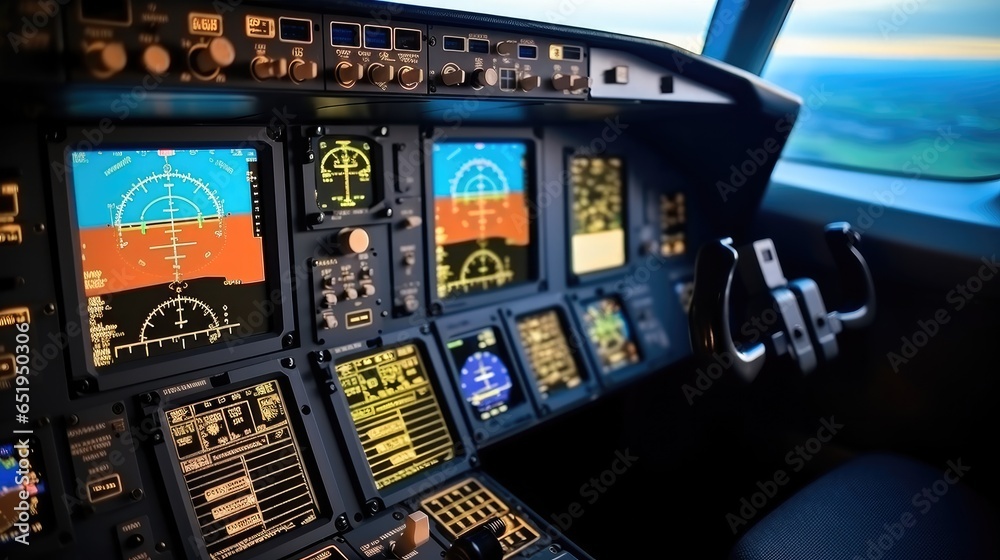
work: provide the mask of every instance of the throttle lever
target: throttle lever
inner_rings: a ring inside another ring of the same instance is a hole
[[[844,328],[856,329],[868,326],[873,322],[876,306],[874,283],[871,273],[866,261],[856,246],[861,241],[861,235],[846,222],[835,222],[827,225],[824,234],[829,250],[840,272],[846,295],[860,298],[864,302],[854,311],[835,311],[830,314],[832,319],[838,319]]]
[[[730,330],[729,313],[730,292],[739,257],[738,253],[732,245],[732,237],[705,243],[698,253],[695,266],[695,279],[689,316],[691,342],[695,353],[706,357],[728,355],[732,356],[732,369],[747,382],[753,381],[761,371],[766,355],[765,346],[758,342],[743,352],[736,347]]]

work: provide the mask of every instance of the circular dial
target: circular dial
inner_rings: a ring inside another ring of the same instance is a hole
[[[513,273],[510,269],[507,259],[503,259],[494,252],[484,248],[480,248],[472,253],[463,263],[460,273],[460,277],[455,287],[463,291],[468,292],[473,287],[484,289],[501,286],[512,279]]]
[[[186,347],[186,339],[206,339],[211,343],[217,342],[221,337],[224,330],[231,330],[235,325],[228,324],[228,312],[225,306],[221,317],[206,303],[198,299],[179,294],[157,305],[147,316],[140,330],[140,342],[146,343],[147,348],[151,343],[161,347],[172,345]]]
[[[226,241],[224,202],[205,180],[174,169],[170,163],[164,163],[162,171],[137,180],[122,196],[120,203],[110,205],[114,216],[113,224],[117,235],[117,247],[122,258],[135,269],[172,283],[182,282],[186,274],[192,274],[211,262],[222,250]]]
[[[573,205],[576,231],[582,233],[593,233],[622,228],[622,177],[621,160],[617,158],[574,158],[572,166],[572,183],[574,188]]]
[[[493,353],[488,351],[477,351],[467,358],[461,368],[460,377],[460,385],[463,396],[474,407],[482,413],[498,408],[503,409],[508,403],[511,395],[512,383],[511,377],[507,367],[501,359]]]
[[[318,207],[322,210],[335,210],[370,207],[373,203],[373,172],[371,160],[371,148],[368,142],[362,140],[340,139],[321,139],[319,143],[320,157],[316,194]]]

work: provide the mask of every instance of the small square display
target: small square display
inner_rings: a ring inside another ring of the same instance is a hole
[[[603,373],[607,374],[639,362],[640,358],[639,351],[620,300],[616,297],[606,297],[591,302],[585,305],[584,322],[587,336],[594,348]]]
[[[557,310],[551,309],[517,318],[517,326],[522,344],[528,358],[529,368],[535,380],[539,394],[543,399],[566,390],[579,386],[583,381],[573,350],[567,340],[562,321]]]
[[[517,387],[510,357],[495,327],[489,327],[449,342],[447,346],[459,371],[458,383],[463,397],[482,421],[504,413],[522,401],[521,394]]]

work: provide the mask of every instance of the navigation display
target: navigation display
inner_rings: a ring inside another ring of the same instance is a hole
[[[449,141],[434,143],[432,157],[438,297],[444,298],[492,290],[532,279],[531,260],[533,244],[527,194],[528,186],[528,144],[524,142],[496,142]]]
[[[346,210],[358,208],[369,209],[374,202],[372,147],[367,140],[324,136],[318,140],[319,154],[318,158],[316,192],[317,206],[323,211]]]
[[[48,481],[38,442],[33,436],[28,438],[0,440],[0,549],[11,549],[25,545],[30,545],[35,537],[50,532],[54,524],[54,512],[49,492]]]
[[[521,341],[529,362],[529,368],[534,377],[538,391],[542,399],[566,390],[579,386],[583,380],[571,347],[567,340],[563,324],[558,312],[555,308],[517,318],[517,326]]]
[[[318,519],[318,506],[288,414],[289,408],[295,413],[295,405],[285,400],[278,382],[270,381],[199,402],[165,411],[170,435],[178,457],[186,488],[210,556],[213,560],[227,558]]]
[[[454,441],[416,344],[408,344],[395,348],[381,350],[348,360],[336,366],[337,374],[347,399],[354,424],[377,488],[382,489],[427,469],[454,458],[456,454]]]
[[[177,353],[270,331],[272,318],[253,305],[264,301],[272,308],[266,285],[257,150],[246,148],[188,149],[179,148],[114,151],[76,151],[71,154],[71,185],[75,200],[83,288],[86,297],[93,362],[98,370],[124,362]]]
[[[521,402],[521,397],[514,381],[514,373],[510,368],[511,360],[494,327],[488,327],[464,337],[450,341],[447,345],[459,370],[459,386],[464,399],[470,405],[481,420],[487,420],[491,417],[507,412],[509,408]]]
[[[603,373],[609,373],[640,361],[638,349],[620,301],[617,297],[606,297],[591,302],[585,306],[584,322],[587,335],[596,352]]]
[[[617,157],[596,157],[572,156],[570,163],[570,184],[572,192],[573,208],[571,224],[572,269],[575,275],[619,267],[626,263],[626,252],[623,207],[624,186],[622,160]]]

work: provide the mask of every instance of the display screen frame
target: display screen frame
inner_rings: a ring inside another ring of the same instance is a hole
[[[516,353],[522,368],[526,382],[540,416],[544,416],[569,409],[586,402],[595,397],[600,391],[598,380],[600,376],[597,370],[593,369],[586,356],[590,351],[588,343],[574,323],[573,315],[561,294],[554,293],[512,303],[508,306],[505,313],[507,329],[513,342],[512,351]],[[567,388],[543,397],[537,385],[531,363],[526,348],[521,340],[518,324],[521,318],[541,313],[551,311],[557,314],[572,355],[582,379],[580,384],[575,387]]]
[[[471,429],[471,434],[477,446],[484,446],[508,436],[522,428],[536,418],[535,397],[523,367],[523,361],[511,338],[509,329],[503,323],[500,310],[477,310],[450,317],[439,319],[436,324],[440,347],[448,366],[448,374],[463,416]],[[509,361],[506,365],[520,397],[520,402],[510,405],[507,411],[485,420],[480,417],[478,411],[462,396],[459,383],[462,364],[457,363],[448,346],[450,341],[474,335],[492,327],[499,339],[499,343],[506,351]]]
[[[630,231],[630,223],[633,213],[631,209],[633,196],[631,190],[632,181],[629,158],[619,153],[608,153],[590,154],[579,149],[565,148],[563,155],[563,171],[565,195],[565,208],[566,230],[565,234],[566,272],[570,284],[577,284],[599,282],[622,275],[629,267],[633,261],[633,236]],[[621,214],[623,238],[624,263],[615,266],[579,273],[574,270],[573,253],[573,229],[576,223],[576,216],[574,210],[574,190],[572,180],[572,162],[575,157],[598,158],[604,159],[616,158],[621,161],[622,195]]]
[[[624,294],[618,291],[618,283],[609,285],[599,285],[576,294],[573,300],[573,317],[581,344],[587,348],[585,354],[590,364],[590,370],[604,388],[610,389],[639,376],[647,372],[651,354],[637,330],[635,319],[636,315]],[[585,317],[589,305],[603,299],[616,299],[620,305],[623,316],[631,333],[638,355],[638,361],[607,372],[603,368],[602,359],[588,335]]]
[[[352,467],[357,494],[363,511],[370,516],[410,498],[415,494],[472,468],[475,455],[473,441],[463,417],[464,402],[459,402],[451,389],[443,359],[436,342],[426,329],[412,328],[397,333],[388,340],[380,339],[376,346],[352,345],[335,349],[327,365],[328,382],[332,388],[329,400],[336,420],[334,428],[339,430],[349,463]],[[344,390],[336,371],[337,365],[383,351],[410,345],[415,345],[426,370],[453,441],[455,453],[453,458],[418,472],[406,478],[379,489],[376,483],[353,420]]]
[[[288,250],[288,235],[283,146],[268,137],[263,127],[207,127],[197,130],[197,139],[191,139],[193,129],[178,127],[135,128],[123,126],[104,135],[102,141],[92,142],[94,130],[75,128],[68,130],[65,138],[49,145],[54,196],[53,203],[57,224],[65,224],[53,232],[57,240],[62,289],[63,315],[74,388],[80,393],[111,389],[165,378],[222,363],[280,350],[295,341],[290,264]],[[83,286],[83,272],[73,176],[70,154],[76,151],[150,150],[171,149],[221,149],[244,148],[256,150],[263,230],[262,235],[266,300],[259,302],[260,321],[269,313],[270,331],[179,352],[111,365],[98,369],[94,364],[86,297]]]
[[[437,243],[435,234],[436,228],[434,186],[433,151],[435,144],[448,143],[475,143],[498,144],[523,143],[526,147],[526,165],[524,190],[529,222],[528,268],[526,280],[517,283],[488,290],[443,298],[438,295],[438,280],[436,272],[436,257],[427,268],[428,301],[432,314],[445,313],[508,301],[540,292],[547,284],[547,268],[541,264],[545,262],[545,241],[541,236],[543,230],[538,221],[545,210],[538,205],[539,182],[541,176],[543,143],[530,128],[488,128],[463,127],[459,128],[433,128],[423,143],[425,192],[424,204],[427,227],[425,232],[428,255],[436,254]]]
[[[392,188],[389,181],[392,176],[391,158],[385,143],[391,136],[383,136],[373,133],[372,129],[358,126],[322,126],[305,128],[300,132],[312,155],[312,162],[307,158],[298,166],[301,189],[301,206],[305,215],[310,220],[309,229],[320,229],[337,228],[371,223],[374,218],[381,217],[387,208],[391,208]],[[319,207],[316,196],[318,181],[317,176],[323,155],[319,148],[319,141],[325,137],[336,137],[337,139],[369,142],[372,173],[372,205],[348,209],[323,209]]]
[[[235,560],[260,556],[285,557],[338,530],[335,526],[336,518],[347,515],[346,503],[335,481],[345,479],[333,471],[333,465],[342,463],[336,448],[324,447],[322,434],[310,406],[305,387],[299,375],[286,375],[277,361],[254,365],[212,378],[196,378],[148,393],[151,403],[144,408],[145,414],[159,430],[168,430],[166,411],[272,381],[279,383],[289,423],[295,435],[304,471],[312,487],[318,512],[317,519],[290,532],[281,534],[231,556]],[[160,438],[154,438],[154,452],[159,472],[163,477],[169,503],[187,553],[197,558],[209,558],[180,464],[180,460],[171,436],[164,432]]]

